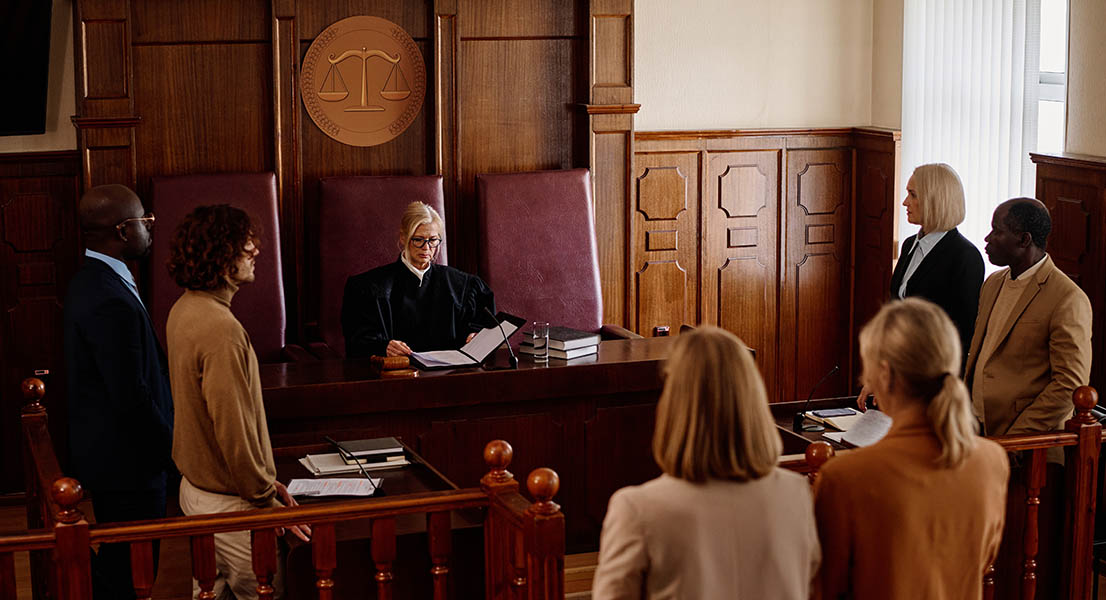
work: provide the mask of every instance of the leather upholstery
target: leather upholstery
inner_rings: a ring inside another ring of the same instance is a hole
[[[602,324],[602,302],[589,172],[585,169],[478,175],[477,180],[479,203],[479,274],[494,291],[497,308],[530,321],[538,320],[587,331],[598,331]]]
[[[348,277],[397,260],[400,250],[397,243],[401,217],[406,207],[413,201],[420,201],[432,207],[445,219],[443,181],[440,175],[422,176],[353,176],[325,178],[320,181],[319,289],[319,335],[330,349],[344,356],[345,344],[340,317],[344,286]],[[446,265],[448,240],[440,246],[436,262]]]
[[[161,342],[165,344],[165,326],[169,310],[183,291],[170,277],[165,266],[170,242],[177,226],[190,211],[201,205],[228,204],[245,210],[260,227],[261,248],[255,264],[255,282],[243,286],[232,301],[232,310],[247,332],[260,362],[279,362],[285,342],[286,316],[283,286],[276,178],[272,172],[259,173],[223,174],[156,177],[152,179],[152,206],[157,218],[153,239],[150,279],[150,314]]]

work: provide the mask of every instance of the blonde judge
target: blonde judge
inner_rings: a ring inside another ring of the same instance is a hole
[[[596,600],[632,598],[735,598],[801,600],[809,598],[810,584],[820,557],[812,511],[811,494],[806,478],[776,467],[782,445],[769,411],[764,385],[749,353],[737,337],[718,328],[705,327],[679,337],[665,369],[666,383],[658,406],[652,455],[665,474],[644,484],[621,489],[612,496],[602,530],[600,552],[592,593]]]
[[[815,487],[815,509],[824,558],[818,579],[821,599],[887,600],[896,598],[961,599],[981,598],[983,572],[996,558],[1003,528],[1009,467],[1005,452],[994,442],[978,437],[967,391],[958,374],[961,358],[960,342],[954,324],[939,307],[923,299],[908,299],[887,304],[859,334],[864,385],[875,394],[880,408],[894,420],[890,432],[876,445],[846,453],[827,462]]]

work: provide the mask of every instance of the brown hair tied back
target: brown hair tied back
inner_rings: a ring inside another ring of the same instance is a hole
[[[250,240],[259,247],[259,235],[258,228],[246,212],[238,208],[226,204],[197,207],[182,220],[175,230],[170,244],[169,257],[166,263],[169,274],[178,285],[189,290],[215,290],[226,286],[225,276],[237,274],[236,263]]]

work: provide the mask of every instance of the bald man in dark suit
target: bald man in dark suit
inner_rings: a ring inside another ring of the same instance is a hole
[[[69,396],[71,471],[91,494],[95,518],[101,523],[165,517],[167,472],[172,469],[171,454],[173,411],[166,358],[125,261],[144,257],[150,249],[153,215],[146,213],[137,195],[123,185],[93,187],[82,197],[79,210],[82,233],[87,248],[84,263],[69,284],[64,307],[64,337]],[[134,598],[128,544],[103,544],[92,562],[95,598]],[[155,570],[158,547],[154,546]]]

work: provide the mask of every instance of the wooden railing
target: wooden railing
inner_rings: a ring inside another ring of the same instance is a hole
[[[1022,474],[1025,478],[1026,508],[1021,541],[1024,556],[1020,594],[1021,600],[1033,600],[1037,594],[1038,575],[1039,523],[1042,490],[1045,484],[1046,454],[1049,448],[1063,447],[1065,451],[1064,529],[1060,554],[1060,594],[1054,597],[1072,600],[1090,600],[1093,580],[1092,548],[1094,533],[1099,452],[1104,439],[1102,427],[1091,413],[1098,400],[1097,392],[1088,385],[1076,389],[1073,395],[1074,415],[1060,432],[1024,434],[989,438],[1009,452],[1022,452]],[[791,459],[781,462],[781,466],[807,474],[813,483],[821,466],[834,456],[835,450],[826,442],[818,441],[807,447],[804,459]],[[995,570],[992,564],[983,575],[984,598],[990,600],[995,596]]]
[[[552,499],[560,487],[557,473],[544,467],[532,471],[526,485],[535,502],[531,503],[518,493],[518,483],[507,469],[514,455],[509,443],[498,440],[488,443],[483,454],[489,470],[478,488],[411,494],[388,498],[355,500],[300,506],[90,526],[77,506],[84,495],[78,481],[62,476],[46,427],[47,417],[40,401],[45,391],[41,380],[27,380],[22,389],[28,401],[22,415],[28,471],[28,521],[30,532],[0,536],[0,599],[16,598],[13,552],[32,551],[32,581],[35,597],[65,600],[92,599],[89,545],[116,542],[130,542],[134,588],[138,599],[151,597],[154,579],[153,541],[161,539],[185,537],[191,539],[192,575],[199,582],[200,598],[214,598],[213,588],[216,575],[214,534],[247,530],[251,532],[253,566],[259,599],[273,598],[272,582],[277,569],[277,530],[299,524],[312,525],[311,547],[317,596],[321,600],[332,599],[337,585],[331,577],[336,566],[336,526],[348,521],[371,519],[371,550],[378,599],[392,599],[395,590],[396,516],[425,513],[433,599],[442,600],[451,596],[451,512],[469,509],[486,509],[484,520],[486,599],[563,599],[564,517]]]

